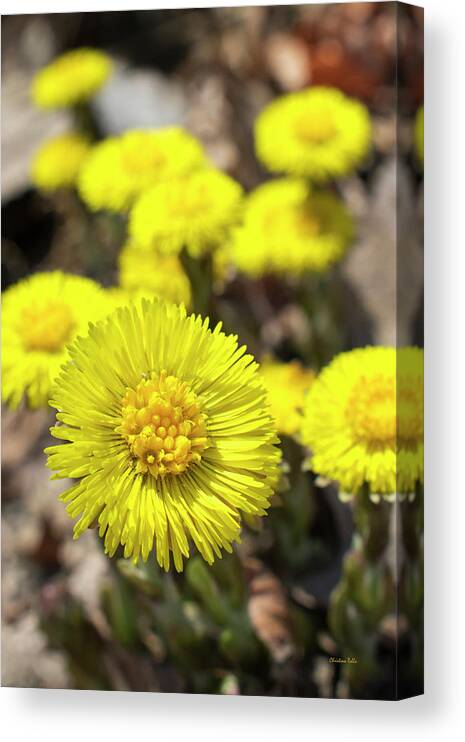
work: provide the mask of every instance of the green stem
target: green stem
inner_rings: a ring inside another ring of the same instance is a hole
[[[341,351],[343,347],[343,340],[336,296],[332,286],[333,276],[328,274],[307,274],[301,281],[299,292],[301,304],[308,316],[311,332],[310,340],[304,351],[304,357],[312,365],[322,367],[328,363],[336,353]]]
[[[369,561],[375,562],[380,560],[387,546],[389,539],[389,524],[392,507],[389,503],[382,500],[378,503],[373,502],[370,498],[368,488],[364,487],[353,500],[353,514],[356,533],[361,537],[362,549],[364,554]]]
[[[212,293],[213,275],[213,267],[211,255],[208,253],[203,256],[198,258],[194,258],[184,249],[181,254],[181,261],[191,283],[193,299],[193,309],[194,313],[206,316],[210,314]]]
[[[352,657],[356,662],[341,665],[343,678],[348,682],[352,697],[357,698],[370,697],[373,682],[380,680],[382,673],[388,670],[379,663],[378,653],[381,622],[388,616],[396,616],[396,585],[392,569],[387,558],[393,505],[384,501],[375,504],[370,498],[368,488],[364,487],[356,496],[353,503],[354,527],[353,547],[344,559],[342,577],[331,595],[328,617],[328,622],[343,658]],[[389,698],[394,692],[394,677],[392,687],[386,693]]]

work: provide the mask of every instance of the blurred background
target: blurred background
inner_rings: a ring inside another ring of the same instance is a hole
[[[370,3],[12,16],[2,18],[2,290],[34,271],[56,268],[89,275],[106,285],[116,284],[117,254],[108,220],[96,218],[97,249],[91,249],[61,199],[42,196],[30,184],[31,159],[42,140],[72,128],[67,111],[47,113],[34,109],[28,93],[34,73],[61,52],[80,46],[100,47],[113,57],[116,68],[109,82],[92,102],[92,111],[103,136],[133,128],[181,124],[201,140],[211,160],[250,190],[268,177],[253,153],[253,122],[260,110],[278,95],[314,85],[331,85],[367,104],[373,121],[374,148],[362,170],[339,184],[340,193],[357,221],[357,240],[332,276],[332,289],[345,326],[337,350],[370,344],[422,344],[422,173],[412,152],[413,119],[423,100],[422,9],[390,3]],[[353,537],[351,511],[328,486],[312,497],[296,489],[283,517],[272,512],[261,532],[251,531],[245,578],[237,579],[234,565],[216,568],[206,578],[197,562],[184,577],[163,583],[150,566],[134,575],[128,566],[112,567],[91,531],[73,543],[71,521],[56,498],[63,485],[49,482],[43,452],[52,418],[47,411],[2,411],[3,684],[14,686],[347,697],[350,693],[337,665],[327,661],[339,652],[327,620],[329,596],[340,578],[342,560]],[[287,288],[270,283],[264,289],[273,306],[271,313],[253,283],[239,278],[228,283],[217,303],[227,328],[235,328],[254,353],[265,348],[286,361],[294,357],[295,338],[307,337],[313,328]],[[377,656],[381,670],[363,691],[368,697],[391,697],[394,637],[389,621],[377,629]],[[246,603],[251,645],[233,647],[217,608],[226,594],[231,614],[238,615]],[[241,297],[253,292],[260,337],[241,315]],[[300,538],[303,547],[298,557],[291,553]],[[405,691],[416,690],[410,678]]]

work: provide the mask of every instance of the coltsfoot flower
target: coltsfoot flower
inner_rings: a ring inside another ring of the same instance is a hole
[[[276,421],[278,433],[290,436],[295,435],[300,430],[302,417],[301,418],[305,396],[314,380],[315,374],[313,370],[304,368],[300,362],[295,360],[286,363],[274,360],[270,357],[265,357],[261,363],[260,368],[269,396],[271,412]]]
[[[423,479],[423,352],[417,348],[402,348],[368,347],[340,354],[323,370],[312,385],[306,398],[302,431],[302,440],[311,450],[310,466],[315,473],[338,482],[342,493],[351,495],[357,493],[366,484],[372,496],[403,494],[410,494]]]
[[[168,256],[160,254],[153,250],[140,249],[136,244],[128,242],[119,255],[119,282],[121,287],[129,292],[144,290],[146,296],[156,296],[178,304],[182,303],[189,307],[191,303],[191,288],[189,280],[178,257],[174,255]]]
[[[58,409],[57,418],[60,423],[51,434],[67,442],[48,448],[48,466],[60,476],[80,479],[61,496],[71,517],[81,516],[74,529],[76,538],[96,521],[108,555],[113,556],[121,543],[126,558],[147,560],[154,547],[159,565],[168,571],[172,555],[176,570],[182,570],[184,557],[189,557],[191,539],[208,564],[239,539],[242,514],[265,515],[278,478],[279,458],[275,426],[268,409],[267,395],[255,361],[237,343],[237,336],[224,335],[219,324],[210,331],[208,319],[186,315],[186,308],[155,299],[125,306],[89,329],[89,334],[73,343],[69,360],[55,383],[51,404]]]
[[[33,184],[40,190],[47,192],[52,192],[61,188],[70,188],[75,184],[79,170],[90,150],[91,146],[86,138],[77,134],[69,133],[57,136],[44,142],[36,153],[32,163],[31,176]]]
[[[127,211],[137,196],[158,182],[182,176],[207,164],[201,143],[182,128],[173,126],[161,129],[128,131],[117,137],[108,138],[94,147],[79,176],[78,187],[81,197],[92,210]]]
[[[305,181],[289,178],[282,178],[262,184],[246,198],[243,224],[234,231],[229,252],[232,261],[238,269],[254,277],[269,273],[289,275],[298,275],[308,271],[322,272],[342,258],[353,236],[354,228],[350,214],[341,200],[330,192],[311,190]]]
[[[41,108],[55,108],[70,107],[88,100],[103,86],[110,74],[112,66],[109,56],[100,50],[88,48],[78,48],[63,54],[55,59],[35,75],[32,85],[31,92],[34,103]]]
[[[158,184],[142,195],[135,204],[131,213],[129,225],[129,233],[138,245],[147,249],[154,249],[166,254],[177,254],[185,247],[194,256],[201,255],[218,245],[226,239],[232,226],[238,221],[241,209],[243,192],[241,186],[234,180],[220,171],[210,168],[195,172],[184,178]]]
[[[39,273],[12,286],[3,293],[2,338],[2,397],[11,407],[16,408],[24,397],[32,409],[47,405],[52,384],[67,356],[67,345],[79,334],[85,333],[89,322],[102,318],[111,308],[104,290],[95,282],[87,278],[57,272]]]
[[[283,96],[270,103],[258,116],[255,126],[255,143],[257,156],[270,171],[308,177],[317,181],[323,181],[344,176],[354,170],[367,155],[371,142],[371,123],[369,113],[363,104],[346,96],[339,90],[327,87],[315,87]]]

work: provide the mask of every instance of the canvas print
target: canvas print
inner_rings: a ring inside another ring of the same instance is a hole
[[[278,6],[20,15],[2,17],[2,682],[5,686],[312,698],[397,700],[423,693],[423,38],[423,9],[397,2]]]

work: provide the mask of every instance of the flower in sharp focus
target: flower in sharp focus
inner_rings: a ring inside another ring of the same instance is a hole
[[[284,178],[262,184],[246,198],[243,223],[234,231],[229,251],[232,262],[240,270],[254,277],[259,277],[270,272],[287,275],[298,275],[308,271],[322,272],[342,258],[353,236],[354,230],[352,218],[342,201],[332,193],[323,191],[313,191],[303,180]]]
[[[80,174],[78,187],[81,197],[92,210],[105,210],[123,212],[128,210],[137,196],[158,182],[182,176],[198,168],[204,167],[206,163],[204,152],[199,141],[181,128],[173,126],[161,129],[128,131],[117,137],[111,137],[97,144],[92,150]]]
[[[69,133],[57,136],[44,142],[34,156],[31,171],[32,182],[40,190],[46,192],[52,192],[58,189],[71,187],[75,184],[78,173],[82,164],[90,150],[90,143],[84,136]]]
[[[107,54],[96,49],[86,48],[80,48],[65,53],[54,60],[35,75],[32,85],[31,92],[34,103],[41,108],[57,108],[73,106],[88,100],[103,86],[110,74],[112,67],[111,61]]]
[[[142,194],[134,206],[130,216],[129,229],[130,234],[137,244],[147,249],[151,249],[155,246],[158,251],[167,254],[180,253],[184,246],[192,256],[199,256],[214,248],[227,238],[232,226],[239,220],[242,202],[242,188],[236,181],[220,171],[210,168],[195,172],[184,178],[158,184],[148,191]]]
[[[3,293],[2,336],[2,397],[12,408],[16,408],[24,397],[32,409],[47,405],[52,384],[67,356],[67,345],[79,334],[85,333],[89,322],[100,319],[112,308],[103,289],[91,279],[57,272],[39,273],[12,286]]]
[[[366,484],[373,496],[413,493],[417,483],[423,482],[423,352],[417,348],[402,348],[369,347],[340,354],[322,371],[313,384],[306,398],[301,434],[304,443],[311,451],[310,466],[315,473],[338,482],[342,493],[355,494]]]
[[[119,285],[128,292],[143,291],[146,296],[157,296],[161,298],[178,304],[183,303],[188,308],[191,304],[191,288],[189,279],[185,272],[179,259],[176,255],[166,256],[152,250],[141,249],[135,244],[129,241],[123,248],[119,256]]]
[[[301,413],[303,408],[305,396],[314,380],[315,374],[313,370],[304,368],[297,360],[285,363],[274,360],[266,356],[261,363],[260,370],[269,395],[271,412],[276,421],[278,433],[290,436],[295,435],[300,430],[301,422]]]
[[[266,392],[255,361],[237,343],[237,337],[223,334],[220,324],[211,331],[208,319],[186,314],[185,308],[156,299],[126,306],[90,328],[88,336],[77,339],[70,350],[70,358],[56,382],[51,403],[61,424],[51,430],[54,436],[66,442],[48,449],[48,466],[57,472],[57,477],[73,477],[79,480],[61,496],[71,517],[81,516],[75,527],[76,538],[97,520],[106,551],[112,557],[121,543],[126,558],[146,560],[154,547],[159,564],[168,571],[172,555],[176,570],[182,570],[183,558],[189,556],[191,539],[206,561],[211,563],[239,539],[242,514],[265,515],[277,480],[280,459],[275,426],[269,412]]]
[[[371,142],[371,123],[368,111],[363,104],[346,96],[338,89],[323,87],[313,87],[281,97],[269,104],[258,116],[255,126],[255,145],[258,158],[272,172],[308,177],[317,181],[323,181],[344,176],[352,171],[362,162],[369,150]]]

